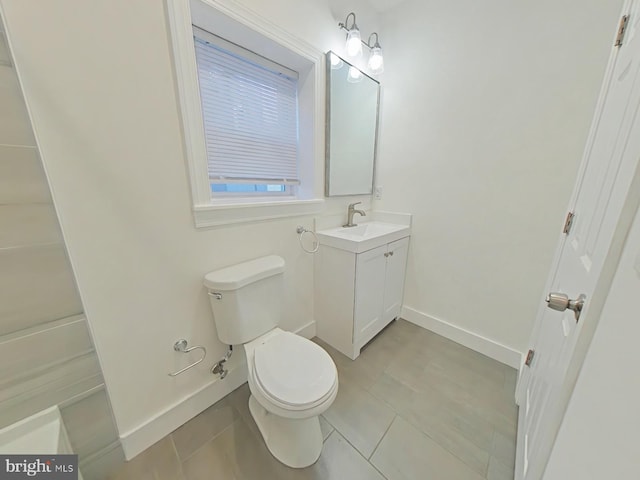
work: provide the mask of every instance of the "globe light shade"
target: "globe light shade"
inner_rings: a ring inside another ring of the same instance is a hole
[[[362,52],[362,48],[361,37],[359,29],[355,26],[349,31],[347,35],[346,46],[346,52],[349,57],[355,58],[361,56]]]
[[[368,62],[368,66],[372,74],[377,75],[383,73],[384,69],[384,61],[381,48],[377,43],[371,50],[370,56]]]

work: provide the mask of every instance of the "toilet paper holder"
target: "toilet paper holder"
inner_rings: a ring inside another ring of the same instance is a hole
[[[188,342],[184,339],[180,339],[174,343],[173,347],[174,351],[184,353],[188,353],[200,349],[203,353],[201,358],[195,362],[175,372],[168,373],[169,376],[174,377],[194,367],[200,363],[205,359],[206,355],[206,351],[205,347],[197,345],[196,346],[188,347]]]

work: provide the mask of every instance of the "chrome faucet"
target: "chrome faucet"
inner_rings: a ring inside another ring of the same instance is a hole
[[[342,226],[345,227],[354,227],[358,225],[354,223],[353,222],[353,217],[356,213],[362,216],[366,216],[365,212],[361,210],[355,209],[355,206],[362,203],[363,202],[357,202],[355,203],[349,204],[348,208],[348,212],[347,223]]]

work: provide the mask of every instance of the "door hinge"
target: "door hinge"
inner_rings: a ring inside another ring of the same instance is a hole
[[[531,348],[528,352],[525,362],[525,366],[530,366],[532,362],[535,355],[535,351],[532,349]]]
[[[573,224],[573,222],[575,215],[573,212],[568,212],[565,222],[563,230],[563,234],[569,235],[571,229]]]
[[[614,46],[618,47],[622,46],[624,37],[626,30],[629,18],[629,15],[625,15],[621,18],[618,31],[616,39]]]

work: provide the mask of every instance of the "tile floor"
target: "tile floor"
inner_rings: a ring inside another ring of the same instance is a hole
[[[112,480],[290,480],[303,479],[326,480],[441,480],[513,480],[517,408],[514,402],[516,375],[515,370],[403,320],[395,321],[367,346],[356,361],[350,360],[319,340],[314,339],[331,354],[338,368],[340,385],[337,399],[321,419],[325,442],[322,456],[312,467],[299,470],[291,469],[279,463],[269,453],[248,410],[249,387],[244,385],[154,445],[127,464],[113,476]]]

